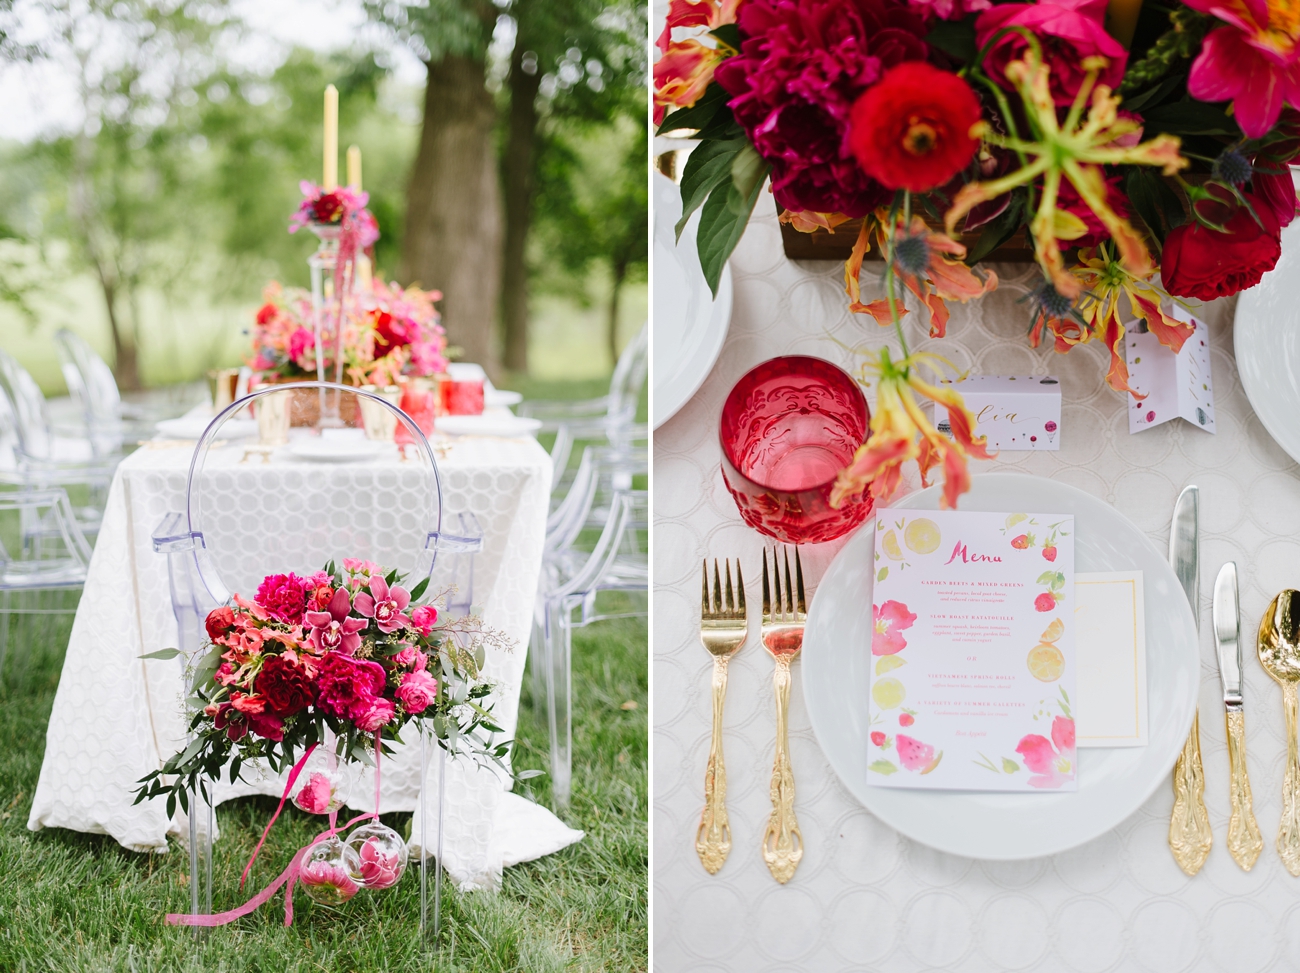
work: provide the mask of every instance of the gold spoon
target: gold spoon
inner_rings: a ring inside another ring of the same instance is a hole
[[[1264,669],[1282,688],[1287,729],[1287,759],[1283,787],[1283,806],[1276,847],[1284,864],[1291,875],[1300,877],[1300,742],[1298,738],[1298,708],[1297,685],[1300,680],[1300,590],[1286,589],[1274,598],[1261,621],[1257,647],[1258,657]]]

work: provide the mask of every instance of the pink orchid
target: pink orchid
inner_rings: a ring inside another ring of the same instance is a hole
[[[305,812],[315,814],[323,814],[328,812],[333,794],[333,789],[327,775],[317,771],[311,775],[308,782],[299,792],[294,799],[294,803]]]
[[[900,632],[911,627],[918,617],[914,614],[909,612],[906,605],[898,601],[888,600],[881,606],[873,606],[873,623],[872,654],[880,656],[896,654],[906,647],[907,643]]]
[[[407,712],[413,714],[422,712],[436,700],[438,683],[429,673],[422,669],[405,674],[396,692],[396,696],[403,704]]]
[[[390,589],[382,577],[375,575],[369,579],[369,593],[362,591],[356,595],[353,603],[357,612],[364,616],[374,619],[381,632],[390,633],[406,627],[410,624],[410,620],[403,615],[402,611],[410,604],[410,594],[404,588],[396,585]]]
[[[304,618],[312,627],[311,642],[320,654],[335,649],[350,655],[361,643],[361,637],[357,633],[367,626],[365,619],[348,617],[351,606],[347,590],[337,589],[331,599],[325,612],[307,611]]]
[[[381,889],[390,887],[398,881],[402,873],[399,855],[386,850],[378,838],[370,838],[364,842],[360,850],[360,874],[362,882],[368,889]]]
[[[437,621],[438,615],[436,607],[429,605],[422,605],[415,608],[411,614],[411,622],[421,635],[428,637]]]
[[[1051,741],[1039,734],[1030,734],[1022,738],[1016,749],[1033,775],[1029,780],[1030,786],[1046,789],[1059,788],[1063,783],[1073,780],[1075,775],[1075,725],[1072,719],[1060,716],[1053,720]]]
[[[298,878],[305,886],[328,886],[334,889],[340,901],[347,901],[355,896],[360,887],[351,877],[346,869],[322,859],[310,862],[301,868]]]
[[[1234,114],[1243,132],[1250,138],[1261,138],[1276,124],[1285,104],[1300,108],[1300,19],[1295,16],[1292,0],[1185,0],[1188,6],[1228,23],[1206,35],[1187,82],[1190,96],[1205,102],[1232,101]]]

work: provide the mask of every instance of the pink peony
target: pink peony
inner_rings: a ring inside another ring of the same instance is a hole
[[[410,618],[413,625],[423,636],[428,637],[437,621],[438,615],[436,607],[429,605],[421,605],[412,610]]]
[[[272,618],[294,625],[301,624],[305,605],[305,589],[306,581],[291,572],[287,575],[279,574],[266,576],[260,584],[255,597],[255,602],[265,608]]]
[[[310,636],[313,646],[321,653],[337,650],[347,653],[354,651],[361,643],[360,631],[368,625],[364,618],[349,618],[350,602],[347,590],[337,589],[332,596],[326,611],[307,611],[304,618],[312,627]]]
[[[421,669],[404,675],[396,693],[398,700],[402,702],[407,712],[413,714],[422,712],[436,700],[438,682],[426,671]]]
[[[392,720],[396,712],[395,703],[383,697],[371,697],[365,704],[359,703],[353,708],[352,720],[359,729],[366,733],[374,733]]]
[[[1124,77],[1128,52],[1103,28],[1108,0],[1044,0],[1036,4],[1001,4],[981,14],[976,23],[976,43],[981,49],[1001,28],[1024,27],[1040,41],[1050,72],[1051,92],[1056,105],[1067,106],[1072,103],[1084,80],[1083,59],[1097,55],[1105,57],[1109,62],[1098,78],[1098,83],[1117,88]],[[1002,36],[984,58],[984,70],[995,83],[1009,91],[1015,88],[1005,74],[1008,63],[1023,58],[1029,42],[1020,34],[1013,32]]]
[[[385,633],[391,633],[407,626],[410,621],[401,613],[410,603],[410,593],[400,586],[395,586],[390,589],[384,579],[377,575],[372,575],[369,580],[369,593],[363,591],[358,593],[353,600],[353,605],[357,612],[366,617],[375,619],[378,628]]]
[[[1027,735],[1021,739],[1016,749],[1033,775],[1029,780],[1030,785],[1037,788],[1054,789],[1074,779],[1075,741],[1075,729],[1074,720],[1059,716],[1053,720],[1051,740],[1037,734]]]
[[[328,886],[334,889],[340,901],[347,901],[355,896],[360,887],[351,877],[344,868],[324,860],[317,860],[304,865],[297,876],[303,884],[309,886]]]
[[[716,79],[732,97],[728,104],[759,155],[772,164],[772,191],[778,204],[792,211],[836,212],[859,218],[892,198],[892,193],[863,172],[849,149],[848,130],[851,106],[890,66],[928,58],[926,17],[899,0],[748,0],[739,11],[740,52],[717,66]]]
[[[909,612],[906,605],[894,600],[888,600],[881,606],[873,606],[873,627],[872,654],[880,656],[896,654],[907,646],[907,642],[900,633],[913,625],[917,618],[915,614]]]
[[[316,772],[311,775],[307,783],[298,793],[294,799],[294,803],[305,812],[313,814],[323,814],[328,812],[333,792],[329,778],[324,773]]]
[[[371,714],[376,700],[382,697],[386,682],[386,672],[380,664],[369,660],[359,660],[341,651],[327,653],[321,661],[317,678],[318,701],[316,707],[328,715],[354,721]]]
[[[359,852],[360,866],[360,874],[362,882],[368,889],[381,889],[390,887],[398,881],[401,875],[401,863],[399,855],[386,850],[378,838],[370,838],[364,842]]]

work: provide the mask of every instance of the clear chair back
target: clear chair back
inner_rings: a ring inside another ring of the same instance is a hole
[[[45,399],[39,387],[28,371],[9,354],[0,350],[0,389],[3,393],[10,411],[18,449],[24,455],[39,459],[51,459],[53,454],[53,439],[45,408]]]
[[[70,394],[81,410],[90,429],[115,427],[121,420],[121,396],[111,369],[86,341],[66,327],[56,331],[56,341],[61,361],[61,369]]]
[[[621,424],[631,422],[636,413],[639,397],[648,374],[648,322],[641,329],[620,355],[611,379],[607,418]]]

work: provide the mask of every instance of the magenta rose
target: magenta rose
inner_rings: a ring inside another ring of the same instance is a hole
[[[847,138],[852,105],[890,66],[928,58],[927,17],[899,0],[749,0],[739,11],[740,52],[718,65],[714,77],[731,96],[729,106],[759,155],[772,165],[772,190],[779,205],[792,211],[837,212],[859,218],[893,197],[891,192],[865,173],[854,158]]]
[[[1024,28],[1039,40],[1050,71],[1050,87],[1055,104],[1065,106],[1072,104],[1084,80],[1083,59],[1098,55],[1108,58],[1108,66],[1099,74],[1098,83],[1117,88],[1123,79],[1128,53],[1104,28],[1107,0],[1043,0],[1036,4],[1005,4],[996,6],[980,15],[976,23],[976,43],[981,49],[1001,29],[1015,27]],[[986,56],[983,63],[984,72],[996,83],[1007,90],[1014,90],[1014,86],[1006,76],[1006,67],[1012,61],[1022,59],[1029,45],[1025,36],[1011,31],[1000,38]]]
[[[401,701],[407,712],[413,714],[422,712],[435,701],[437,692],[437,681],[426,671],[422,669],[404,674],[395,695]]]
[[[394,716],[396,712],[395,703],[383,697],[371,697],[365,704],[354,707],[352,720],[361,731],[368,733],[374,733],[389,722]]]
[[[320,664],[317,680],[317,707],[326,714],[356,722],[357,718],[370,712],[376,699],[382,696],[386,681],[386,673],[381,665],[373,661],[356,659],[342,651],[334,651],[326,654]]]
[[[395,665],[401,668],[420,670],[425,669],[427,662],[427,656],[414,646],[405,645],[392,657]]]
[[[429,605],[421,605],[411,611],[411,621],[414,627],[419,631],[422,636],[428,637],[437,621],[438,615],[436,607]]]
[[[254,599],[255,603],[266,609],[270,616],[280,621],[296,625],[302,622],[306,599],[305,592],[306,580],[291,573],[270,575],[264,578],[257,591]]]

